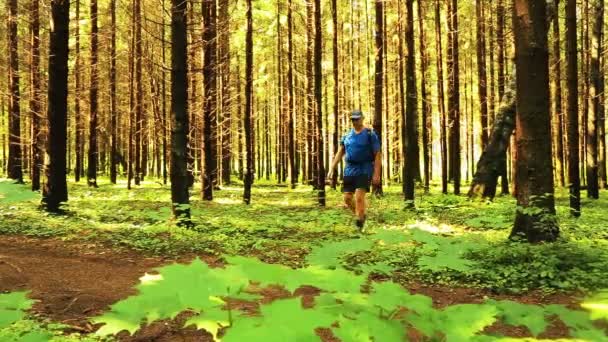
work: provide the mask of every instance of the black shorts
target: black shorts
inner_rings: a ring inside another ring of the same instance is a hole
[[[354,193],[356,189],[361,189],[369,192],[370,190],[371,177],[367,175],[360,175],[358,176],[344,176],[342,188],[342,193]]]

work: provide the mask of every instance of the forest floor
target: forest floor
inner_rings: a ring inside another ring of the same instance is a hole
[[[196,226],[191,230],[176,228],[170,220],[169,188],[153,181],[132,190],[102,182],[99,190],[71,183],[67,216],[48,215],[38,209],[39,195],[28,191],[26,187],[0,180],[0,294],[0,321],[0,341],[75,341],[117,340],[131,341],[213,341],[214,334],[226,341],[262,340],[291,341],[294,336],[331,341],[392,340],[429,341],[509,340],[513,338],[566,339],[597,341],[608,340],[608,238],[604,216],[608,209],[608,200],[583,201],[583,215],[578,221],[568,217],[564,193],[558,193],[558,214],[563,237],[556,244],[536,245],[506,241],[516,205],[511,197],[500,197],[494,203],[472,202],[461,196],[419,194],[416,211],[405,211],[397,188],[388,187],[385,198],[371,198],[368,224],[365,234],[356,233],[350,214],[340,207],[340,193],[329,190],[329,208],[321,209],[315,206],[315,193],[306,187],[290,190],[262,182],[254,189],[252,206],[241,205],[241,189],[237,186],[217,191],[214,202],[203,202],[196,191],[192,197],[192,211]],[[2,298],[22,293],[36,302],[26,303]],[[11,321],[2,316],[17,307],[26,312]],[[302,303],[293,308],[291,299]]]

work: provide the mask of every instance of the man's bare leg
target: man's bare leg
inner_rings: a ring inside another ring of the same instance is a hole
[[[366,217],[366,190],[362,189],[356,189],[355,196],[355,214],[357,217],[357,225],[360,230],[362,230]]]
[[[355,214],[355,208],[356,210],[355,204],[353,200],[353,193],[345,192],[344,195],[344,203],[345,207],[349,209]]]

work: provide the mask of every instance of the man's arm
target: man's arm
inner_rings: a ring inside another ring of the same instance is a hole
[[[372,181],[376,185],[380,183],[381,168],[382,158],[382,153],[379,149],[379,151],[375,153],[374,170]]]
[[[328,174],[328,178],[331,179],[336,168],[339,163],[343,157],[345,152],[343,144],[342,146],[341,144],[331,164],[330,169]]]

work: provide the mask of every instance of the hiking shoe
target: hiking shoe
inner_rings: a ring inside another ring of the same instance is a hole
[[[356,220],[356,224],[358,232],[362,233],[364,229],[364,222],[366,221],[358,219]]]

